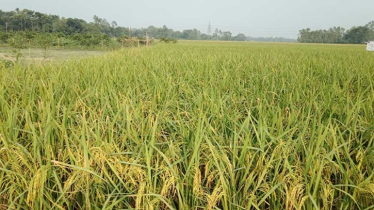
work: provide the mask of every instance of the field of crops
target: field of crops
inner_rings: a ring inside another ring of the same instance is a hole
[[[127,49],[102,55],[59,63],[21,65],[8,68],[0,67],[0,209],[213,209],[372,209],[374,205],[374,54],[365,51],[365,46],[341,45],[316,45],[216,42],[182,42],[177,44],[160,44],[146,48]]]

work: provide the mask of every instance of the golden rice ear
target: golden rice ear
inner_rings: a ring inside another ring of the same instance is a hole
[[[195,165],[194,171],[193,188],[193,195],[200,199],[203,194],[202,179],[200,168],[198,165]]]
[[[303,196],[305,193],[305,186],[304,182],[305,182],[304,178],[302,174],[302,168],[300,165],[296,165],[294,169],[294,173],[290,173],[286,174],[284,188],[285,186],[286,200],[286,209],[296,209],[301,208],[305,199]]]
[[[173,175],[169,168],[165,166],[162,166],[161,170],[165,171],[161,174],[162,185],[161,183],[162,187],[161,192],[161,196],[166,197],[172,197],[169,195],[173,195],[175,191],[175,185],[176,179]]]
[[[333,185],[331,183],[327,183],[323,182],[322,181],[321,186],[322,184],[321,189],[322,187],[321,192],[322,190],[321,194],[323,194],[322,198],[323,208],[321,209],[331,209],[333,208],[334,196],[334,188],[330,187]]]
[[[136,200],[135,207],[138,209],[142,209],[142,207],[144,204],[144,194],[146,190],[146,182],[141,182],[138,191],[136,195]]]
[[[34,174],[34,176],[29,184],[27,196],[27,202],[30,208],[33,208],[34,204],[34,202],[38,197],[43,196],[44,189],[44,185],[47,180],[47,173],[48,171],[46,166],[42,166],[41,168],[37,170]]]
[[[221,186],[218,186],[213,190],[212,194],[209,195],[209,194],[206,195],[207,203],[207,209],[210,210],[216,207],[216,206],[223,196],[224,194],[223,190]]]

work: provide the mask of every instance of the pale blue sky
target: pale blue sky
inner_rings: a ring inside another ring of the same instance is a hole
[[[176,30],[196,28],[206,33],[210,21],[213,29],[229,30],[235,34],[240,32],[250,36],[281,36],[289,38],[296,38],[299,30],[303,28],[326,29],[332,26],[341,26],[347,29],[353,26],[362,25],[374,20],[374,0],[246,0],[161,0],[157,1],[152,0],[31,0],[0,0],[0,9],[8,11],[17,8],[23,9],[25,8],[46,13],[59,15],[63,17],[75,17],[89,21],[93,20],[93,14],[106,19],[110,22],[114,20],[121,26],[136,28],[147,27],[151,25],[159,27],[165,25]]]

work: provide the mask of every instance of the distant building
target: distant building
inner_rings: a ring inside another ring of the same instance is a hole
[[[374,41],[370,41],[368,42],[367,43],[367,51],[374,51]]]

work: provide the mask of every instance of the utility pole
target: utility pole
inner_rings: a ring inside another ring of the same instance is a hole
[[[209,20],[208,31],[207,30],[208,35],[211,35],[211,25]]]
[[[8,33],[8,28],[7,30],[8,26],[8,22],[6,22],[6,33]]]

